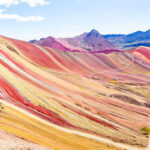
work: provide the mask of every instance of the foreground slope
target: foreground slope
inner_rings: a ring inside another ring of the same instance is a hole
[[[99,150],[103,149],[108,150],[124,149],[122,148],[137,150],[146,148],[148,143],[148,137],[140,130],[144,127],[149,128],[150,102],[150,74],[150,65],[144,59],[140,59],[135,53],[115,51],[106,54],[102,52],[93,53],[87,52],[75,52],[55,50],[51,48],[36,46],[22,41],[10,39],[2,36],[0,38],[0,130],[23,139],[30,144],[31,142],[39,145],[39,150],[41,145],[53,150]]]

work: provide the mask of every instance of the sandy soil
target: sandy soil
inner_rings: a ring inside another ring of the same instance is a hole
[[[0,150],[51,150],[53,149],[49,149],[39,145],[26,141],[15,136],[8,134],[3,131],[0,131]]]

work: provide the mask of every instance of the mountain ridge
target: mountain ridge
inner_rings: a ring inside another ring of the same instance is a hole
[[[148,31],[138,31],[128,34],[111,34],[103,35],[103,37],[113,44],[117,46],[122,49],[130,49],[140,46],[150,46],[150,30],[146,30]]]
[[[62,48],[56,45],[54,46],[50,40],[49,43],[49,47],[56,48],[64,50],[65,49],[78,50],[97,51],[111,49],[117,48],[122,50],[131,49],[140,46],[150,46],[150,30],[144,31],[137,31],[132,33],[126,34],[109,34],[103,35],[105,34],[101,34],[95,29],[93,29],[89,32],[84,32],[84,33],[74,37],[68,38],[55,38],[53,37],[57,42],[58,45],[62,45]],[[36,44],[43,46],[47,46],[47,44],[40,44],[42,43],[46,43],[42,41],[46,40],[46,42],[48,37],[46,38],[42,38],[38,41],[39,40],[32,40],[28,42]]]
[[[104,38],[103,37],[97,30],[94,29],[90,31],[91,32],[81,34],[81,35],[73,37],[74,38],[53,38],[53,43],[52,40],[48,37],[38,41],[36,40],[29,41],[30,43],[35,44],[42,46],[46,46],[57,49],[64,50],[71,49],[71,50],[92,51],[99,51],[109,49],[113,49],[118,48],[112,44]],[[57,40],[57,44],[55,45],[54,46],[54,41],[56,42]],[[63,45],[62,46],[60,49],[59,45]]]

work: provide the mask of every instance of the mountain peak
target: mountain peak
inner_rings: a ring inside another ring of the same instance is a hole
[[[93,29],[89,32],[92,33],[100,33],[95,29]]]
[[[100,34],[97,30],[93,29],[88,33],[87,37],[93,36],[98,37]]]

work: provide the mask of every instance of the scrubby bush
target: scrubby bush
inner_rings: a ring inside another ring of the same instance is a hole
[[[144,128],[141,128],[141,130],[144,136],[145,135],[149,135],[150,133],[150,128],[146,127],[142,127]]]
[[[115,84],[119,82],[117,81],[113,80],[115,81],[110,81],[111,84]]]

